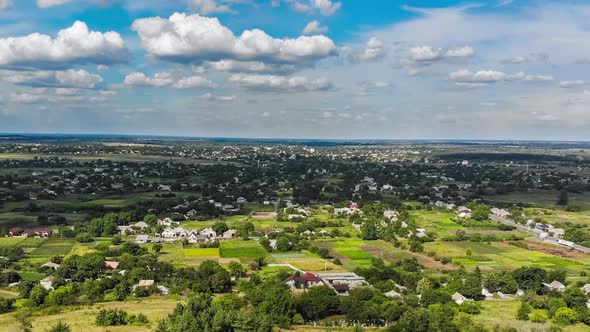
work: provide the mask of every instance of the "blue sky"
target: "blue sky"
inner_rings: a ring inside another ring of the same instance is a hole
[[[590,4],[584,1],[514,0],[462,1],[259,0],[0,0],[0,132],[105,133],[247,137],[449,139],[522,139],[589,140],[590,127]]]

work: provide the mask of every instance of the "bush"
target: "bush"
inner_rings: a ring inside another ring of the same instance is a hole
[[[80,243],[88,243],[94,241],[93,237],[88,233],[78,233],[80,234],[76,235],[76,241]]]
[[[119,309],[102,309],[96,317],[95,320],[95,324],[98,326],[118,326],[127,325],[128,314],[124,311]]]
[[[530,321],[534,323],[545,323],[548,319],[547,317],[542,310],[535,310],[530,317]]]
[[[557,324],[562,325],[569,325],[574,324],[577,320],[577,315],[575,311],[571,309],[566,307],[562,307],[557,310],[554,316],[554,319]]]

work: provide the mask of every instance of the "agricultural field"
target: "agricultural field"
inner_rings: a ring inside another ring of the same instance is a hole
[[[549,190],[531,190],[524,192],[515,192],[502,195],[486,196],[485,199],[492,202],[505,203],[524,203],[530,206],[549,208],[556,206],[558,192]],[[575,193],[569,193],[569,203],[581,206],[585,210],[590,210],[590,193],[585,193],[581,194]]]
[[[554,326],[554,324],[550,322],[542,323],[534,323],[526,321],[521,321],[516,319],[516,313],[521,302],[517,300],[495,300],[493,301],[485,301],[481,302],[483,309],[480,315],[472,315],[471,318],[477,323],[483,324],[487,329],[493,329],[496,325],[500,324],[503,326],[516,328],[520,331],[545,331],[552,326]],[[577,324],[572,326],[558,326],[563,332],[577,332],[588,331],[588,326],[581,324]],[[542,310],[546,314],[546,310]]]
[[[176,306],[177,300],[170,297],[162,297],[156,296],[151,298],[143,299],[139,301],[117,302],[113,302],[101,303],[90,306],[74,307],[60,307],[59,310],[45,311],[41,310],[33,313],[32,320],[34,332],[40,332],[45,331],[47,327],[61,321],[69,324],[74,332],[78,331],[97,332],[111,331],[115,332],[134,331],[154,331],[158,320],[165,318]],[[111,327],[106,328],[96,326],[94,321],[97,313],[103,308],[110,309],[121,309],[131,313],[142,313],[149,317],[150,325],[146,326],[133,326]],[[0,324],[2,331],[16,331],[18,326],[14,318],[14,314],[4,314],[0,316]]]
[[[259,245],[257,241],[251,240],[245,241],[240,239],[231,240],[222,242],[219,249],[220,256],[224,258],[252,259],[260,257],[266,257],[266,251]]]
[[[588,271],[590,268],[590,256],[573,252],[576,256],[568,257],[562,257],[536,250],[530,250],[503,242],[493,242],[489,243],[481,242],[451,242],[438,241],[430,243],[424,243],[425,251],[433,251],[440,257],[447,257],[452,258],[453,263],[459,264],[469,267],[479,266],[482,270],[510,270],[518,268],[522,266],[535,266],[552,269],[565,269],[570,277],[578,276],[581,271]],[[470,249],[472,255],[467,255]]]
[[[465,228],[452,220],[452,217],[456,216],[456,213],[452,212],[440,211],[421,210],[417,210],[412,213],[415,216],[417,224],[421,227],[427,229],[427,231],[433,232],[437,234],[437,236],[445,236],[454,234],[458,230],[464,230]]]

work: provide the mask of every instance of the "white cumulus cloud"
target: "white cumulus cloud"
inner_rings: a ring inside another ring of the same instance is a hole
[[[168,19],[154,17],[136,20],[132,26],[133,30],[137,31],[143,46],[152,57],[180,62],[190,62],[204,60],[216,61],[225,59],[242,60],[254,60],[287,63],[295,63],[310,62],[336,54],[336,46],[332,40],[324,36],[302,36],[292,39],[277,39],[270,36],[263,31],[258,29],[244,31],[239,37],[235,36],[231,30],[221,24],[217,18],[204,17],[197,14],[189,15],[182,13],[175,13]]]
[[[306,35],[321,34],[328,32],[328,28],[320,25],[320,22],[316,20],[309,22],[304,29],[302,33]]]
[[[201,76],[196,75],[183,77],[177,77],[171,73],[167,72],[163,72],[157,73],[152,77],[147,76],[143,73],[139,72],[134,72],[127,75],[124,80],[124,84],[127,86],[136,86],[159,87],[170,87],[178,89],[201,88],[212,88],[216,86],[213,82]]]
[[[226,5],[218,5],[215,0],[187,0],[190,7],[198,12],[203,14],[218,13],[235,13],[230,6]]]
[[[21,37],[0,38],[0,66],[13,65],[23,65],[36,67],[59,66],[65,66],[69,63],[88,63],[99,64],[123,62],[127,60],[127,50],[124,42],[118,32],[102,32],[89,31],[88,26],[83,22],[77,21],[68,29],[60,30],[55,38],[39,33],[35,33]]]

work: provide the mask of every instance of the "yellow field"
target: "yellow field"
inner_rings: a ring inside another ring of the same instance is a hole
[[[44,331],[54,324],[60,321],[67,323],[71,326],[73,332],[136,331],[153,331],[156,325],[158,320],[165,318],[176,306],[177,300],[172,298],[160,297],[151,297],[153,298],[130,302],[113,302],[97,304],[93,306],[83,307],[64,307],[62,311],[58,313],[34,313],[36,316],[32,317],[33,327],[33,331]],[[121,309],[134,314],[142,313],[146,315],[150,321],[150,326],[140,327],[135,326],[113,327],[99,327],[94,324],[95,316],[101,308],[114,308]],[[0,330],[5,331],[17,331],[17,326],[14,317],[14,313],[0,315]]]

